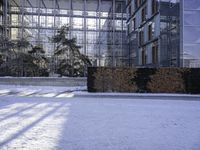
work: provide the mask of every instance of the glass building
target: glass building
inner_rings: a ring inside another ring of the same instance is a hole
[[[184,0],[181,4],[181,8],[183,13],[182,20],[182,39],[181,43],[182,49],[181,55],[182,53],[182,60],[183,66],[190,67],[200,67],[200,1],[198,0]]]
[[[81,52],[90,58],[94,66],[128,66],[151,67],[200,67],[200,2],[199,0],[0,0],[0,34],[7,36],[14,40],[25,37],[34,45],[40,45],[45,49],[47,57],[51,57],[55,48],[55,44],[52,44],[49,38],[56,34],[56,30],[62,26],[68,24],[70,28],[69,36],[77,38],[78,45],[81,45]]]
[[[25,37],[34,45],[42,45],[43,48],[48,56],[51,57],[56,46],[50,42],[49,38],[56,34],[57,29],[64,25],[69,25],[70,29],[69,34],[70,38],[76,37],[78,43],[81,47],[81,52],[90,58],[94,66],[123,66],[127,65],[129,58],[127,53],[126,35],[126,17],[125,0],[1,0],[1,24],[2,30],[1,34],[8,36],[13,40],[20,38]]]
[[[127,13],[128,17],[127,22],[128,27],[127,30],[129,48],[131,59],[131,64],[136,66],[153,67],[200,67],[200,21],[199,17],[200,13],[200,0],[127,0]]]

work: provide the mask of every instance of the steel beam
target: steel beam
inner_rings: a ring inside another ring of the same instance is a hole
[[[15,0],[12,0],[14,4],[18,7],[20,6],[16,3],[16,1]]]
[[[31,0],[27,0],[27,1],[32,8],[33,8],[33,6],[31,2],[29,1]]]
[[[59,9],[60,9],[58,0],[56,0],[56,4],[58,8]]]
[[[46,5],[44,1],[45,0],[41,0],[42,3],[45,8],[47,9]]]

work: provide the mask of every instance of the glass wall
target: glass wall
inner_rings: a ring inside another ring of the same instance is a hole
[[[200,1],[198,0],[184,0],[183,7],[183,53],[182,51],[183,65],[185,67],[200,67],[200,18],[199,20],[200,12]]]
[[[176,67],[180,66],[180,0],[161,0],[160,3],[160,62],[161,66],[168,67]]]
[[[9,33],[10,37],[14,40],[23,37],[27,37],[29,41],[33,44],[37,44],[42,45],[46,52],[49,57],[53,55],[55,45],[50,42],[49,38],[56,34],[56,30],[60,27],[64,25],[70,25],[70,38],[74,37],[77,38],[77,42],[81,47],[81,52],[89,56],[94,66],[119,66],[127,64],[126,48],[126,44],[123,39],[125,36],[125,23],[126,19],[125,10],[125,0],[3,0],[8,2],[8,16],[9,16],[7,24],[9,28]]]

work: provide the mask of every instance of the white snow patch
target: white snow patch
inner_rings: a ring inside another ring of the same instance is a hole
[[[23,91],[30,92],[44,92],[42,93],[49,92],[55,92],[70,91],[80,91],[87,90],[87,87],[86,86],[82,86],[68,87],[64,87],[48,86],[30,86],[14,85],[0,85],[0,94],[2,90],[2,92],[5,92],[13,91],[18,92],[25,92]]]
[[[47,86],[25,86],[7,85],[0,85],[0,96],[10,96],[33,97],[48,97],[46,98],[54,97],[59,98],[68,97],[72,97],[75,95],[71,92],[80,91],[86,91],[87,89],[87,87],[85,86],[67,87],[63,87]]]

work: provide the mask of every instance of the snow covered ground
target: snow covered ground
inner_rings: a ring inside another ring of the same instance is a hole
[[[0,87],[0,150],[11,150],[15,149],[20,150],[200,150],[200,101],[190,101],[170,100],[135,99],[95,98],[73,98],[73,95],[70,96],[70,91],[67,95],[66,89],[61,89],[57,88],[44,91],[38,87],[32,88],[37,96],[32,96],[31,91],[28,95],[26,92],[31,88],[21,87],[14,89],[10,87]],[[56,95],[44,95],[55,92]],[[22,91],[26,91],[23,96]],[[19,88],[25,88],[23,90]]]
[[[1,91],[4,90],[16,92],[30,91],[33,92],[40,92],[44,93],[49,92],[62,92],[69,91],[67,92],[74,91],[83,91],[87,90],[87,87],[85,86],[79,86],[69,87],[49,86],[28,86],[12,85],[0,85],[0,89],[0,93],[2,93]]]

